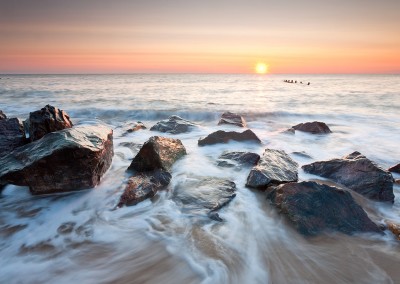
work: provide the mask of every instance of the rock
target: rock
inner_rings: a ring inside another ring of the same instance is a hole
[[[219,122],[218,121],[218,125],[227,124],[235,125],[241,127],[245,127],[246,125],[246,123],[243,117],[237,114],[230,112],[226,112],[222,114],[222,115]]]
[[[187,213],[197,215],[208,215],[212,220],[222,221],[217,212],[220,209],[228,204],[236,195],[236,185],[233,181],[210,177],[195,177],[191,178],[185,178],[182,182],[178,182],[173,192],[173,200],[182,206],[184,212]]]
[[[24,132],[22,124],[17,118],[12,118],[8,119],[4,119],[0,120],[0,158],[14,150],[16,148],[26,144],[26,140],[24,137]]]
[[[283,183],[293,182],[298,180],[298,164],[293,160],[292,160],[288,154],[281,150],[270,149],[266,149],[262,157],[256,166],[252,168],[249,175],[247,179],[246,186],[253,188],[264,189],[271,185],[275,185]]]
[[[219,156],[218,161],[218,166],[224,167],[245,166],[252,166],[256,165],[260,158],[259,154],[248,152],[224,152],[223,154]]]
[[[157,192],[159,190],[167,186],[170,182],[171,178],[171,174],[165,171],[157,170],[152,172],[141,173],[130,178],[129,177],[128,183],[121,197],[117,207],[128,206],[132,206],[137,204],[145,200],[154,196]]]
[[[312,182],[302,182],[298,183],[289,183],[277,186],[267,196],[277,208],[286,216],[299,232],[305,235],[316,235],[324,231],[337,231],[347,234],[351,234],[359,232],[371,232],[382,233],[379,227],[371,221],[361,206],[357,204],[349,192],[333,187]]]
[[[396,224],[392,222],[386,222],[387,228],[395,235],[398,240],[400,240],[400,225]]]
[[[133,170],[139,172],[151,171],[159,169],[169,171],[173,164],[180,158],[186,154],[186,150],[181,141],[178,139],[169,138],[157,136],[152,136],[148,141],[144,143],[138,154],[135,156],[128,169]]]
[[[125,132],[124,135],[141,130],[147,129],[145,125],[142,122],[138,121],[139,122],[131,123],[123,128]]]
[[[394,183],[398,185],[400,185],[400,179],[396,179]]]
[[[305,152],[303,151],[298,152],[300,151],[295,152],[297,151],[293,152],[292,153],[292,154],[303,158],[312,159],[312,157]]]
[[[292,127],[292,129],[299,131],[307,132],[313,134],[325,134],[332,133],[332,132],[327,125],[323,122],[313,121],[315,122],[311,122],[301,123]]]
[[[18,148],[4,157],[0,158],[0,181],[22,186],[29,186],[30,190],[33,194],[43,194],[72,191],[94,187],[99,183],[101,177],[111,165],[113,153],[113,134],[112,130],[104,126],[95,126],[79,126],[47,134],[43,138]]]
[[[8,118],[7,117],[3,112],[4,111],[0,110],[0,120],[4,120]]]
[[[241,133],[236,132],[232,131],[228,132],[220,130],[210,134],[206,137],[198,140],[198,144],[199,146],[210,145],[221,143],[227,143],[232,140],[235,141],[241,142],[246,141],[252,141],[257,143],[261,143],[261,141],[251,130],[247,130]]]
[[[399,173],[400,175],[400,163],[396,165],[389,168],[388,171],[390,172]]]
[[[47,105],[39,111],[31,112],[29,118],[24,124],[26,128],[24,132],[29,133],[26,138],[29,138],[31,142],[37,140],[41,138],[48,133],[57,131],[72,127],[73,125],[69,117],[66,112],[50,105]]]
[[[167,120],[163,120],[158,122],[153,126],[149,129],[152,131],[157,131],[166,133],[177,134],[189,132],[193,129],[192,128],[196,126],[194,123],[184,119],[178,116],[174,115],[170,116]]]
[[[324,161],[315,162],[302,167],[304,171],[313,174],[328,178],[347,187],[368,198],[379,201],[394,201],[393,186],[393,177],[389,172],[384,170],[358,152],[355,152],[340,159],[335,159]]]

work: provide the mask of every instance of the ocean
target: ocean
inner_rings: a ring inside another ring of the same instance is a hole
[[[62,195],[31,196],[27,187],[7,185],[0,197],[0,283],[180,283],[400,283],[400,244],[389,231],[384,235],[361,235],[349,236],[336,233],[327,233],[317,237],[306,238],[298,234],[266,199],[264,193],[244,187],[249,168],[236,170],[217,167],[216,158],[226,150],[252,151],[261,155],[265,148],[285,150],[300,166],[315,161],[341,157],[357,150],[385,169],[400,162],[400,75],[242,75],[188,74],[135,74],[130,75],[0,75],[0,109],[10,117],[28,118],[30,112],[50,104],[65,110],[75,124],[104,124],[114,129],[114,157],[111,167],[96,188]],[[180,138],[189,153],[173,165],[171,184],[152,199],[134,206],[113,210],[121,195],[128,177],[126,170],[142,144],[153,135]],[[172,198],[175,189],[186,180],[200,177],[216,177],[235,181],[238,193],[231,203],[219,212],[224,222],[213,221],[204,216],[183,210]],[[248,125],[262,141],[262,145],[234,142],[198,148],[197,139],[217,130],[241,130],[231,125],[217,126],[219,117],[226,110],[244,115]],[[373,221],[380,223],[390,220],[400,224],[400,185],[394,185],[395,203],[390,205],[356,197]],[[177,115],[201,125],[192,132],[175,135],[149,131],[150,126],[172,115]],[[322,136],[297,132],[294,136],[282,132],[298,123],[316,120],[326,122],[334,133]],[[149,129],[124,135],[123,125],[141,120]],[[299,171],[299,180],[316,180],[321,178]],[[311,158],[296,155],[292,152],[304,152]],[[286,84],[283,80],[298,80],[297,84]]]

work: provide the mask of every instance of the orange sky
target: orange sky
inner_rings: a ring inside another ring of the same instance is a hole
[[[248,1],[240,0],[197,1],[187,0],[110,1],[100,0],[65,1],[57,0],[38,0],[0,1],[0,73],[174,73],[178,72],[201,73],[254,73],[254,66],[258,61],[267,63],[271,73],[400,73],[400,16],[400,1],[342,0],[323,1],[301,0],[295,2],[259,0]]]

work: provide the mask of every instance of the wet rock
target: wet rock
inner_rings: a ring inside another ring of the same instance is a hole
[[[270,149],[266,149],[262,157],[256,166],[252,168],[249,175],[247,179],[246,186],[253,188],[264,189],[271,185],[275,185],[283,183],[293,182],[298,180],[298,164],[293,160],[292,160],[288,154],[281,150]]]
[[[236,185],[233,181],[210,177],[195,177],[191,178],[186,178],[180,182],[177,183],[173,193],[173,200],[182,206],[183,212],[196,215],[207,215],[212,219],[218,221],[222,221],[217,212],[220,209],[228,204],[236,195]]]
[[[259,154],[248,152],[224,152],[223,154],[219,156],[218,161],[218,166],[224,167],[245,166],[252,166],[256,165],[260,158]]]
[[[394,183],[398,185],[400,185],[400,179],[396,179]]]
[[[128,206],[132,206],[137,204],[145,200],[154,196],[157,192],[159,190],[166,187],[170,182],[171,178],[171,174],[165,171],[159,170],[138,174],[130,178],[117,206],[117,207]]]
[[[366,213],[361,206],[357,204],[349,192],[338,188],[320,184],[313,182],[302,182],[298,183],[289,183],[277,186],[271,190],[267,196],[278,209],[286,216],[299,232],[305,235],[316,235],[324,231],[337,231],[347,234],[351,234],[359,232],[371,232],[382,233],[380,228],[370,220]]]
[[[153,136],[146,142],[143,145],[139,152],[134,158],[131,164],[128,169],[133,170],[139,172],[151,171],[159,169],[169,171],[173,164],[180,158],[186,154],[186,150],[181,141],[178,139],[169,138],[157,136]]]
[[[393,185],[393,177],[389,172],[384,170],[358,152],[355,152],[340,159],[335,159],[324,161],[315,162],[302,167],[305,172],[328,178],[349,188],[364,196],[373,200],[394,202]]]
[[[158,122],[153,126],[149,129],[152,131],[157,131],[166,133],[177,134],[189,132],[193,129],[192,128],[196,126],[194,123],[184,119],[178,116],[174,115],[170,116],[167,120],[163,120]]]
[[[303,158],[312,159],[312,157],[305,152],[303,151],[299,152],[292,152],[292,154]]]
[[[113,141],[112,130],[103,126],[95,126],[80,126],[59,131],[47,134],[43,138],[18,148],[9,154],[0,159],[0,181],[22,186],[29,186],[30,190],[33,194],[44,194],[71,191],[95,187],[100,181],[100,177],[104,174],[111,164],[113,153]]]
[[[390,172],[399,173],[400,175],[400,163],[396,165],[389,168],[388,171]]]
[[[388,229],[395,235],[398,240],[400,240],[400,225],[398,224],[396,224],[392,222],[386,222],[387,228]]]
[[[4,111],[0,110],[0,120],[4,120],[8,118],[7,117],[3,112]]]
[[[252,142],[261,143],[261,140],[257,137],[255,133],[250,130],[247,130],[241,133],[232,131],[228,132],[220,130],[210,134],[206,137],[198,140],[198,145],[200,146],[211,145],[221,143],[227,143],[231,141],[236,141],[241,142],[248,141]]]
[[[241,127],[245,127],[246,125],[246,123],[243,117],[235,113],[230,112],[226,112],[224,113],[223,113],[218,124],[218,125],[227,124],[235,125]]]
[[[124,134],[122,135],[127,135],[127,134],[141,130],[147,129],[147,128],[141,121],[137,121],[139,122],[131,123],[128,125],[124,126]]]
[[[72,233],[76,224],[75,222],[67,222],[60,225],[57,230],[58,234],[63,235],[69,234]]]
[[[24,137],[24,132],[22,123],[16,118],[12,118],[8,119],[4,119],[0,120],[0,158],[14,150],[16,148],[26,144],[26,140]]]
[[[299,131],[306,132],[313,134],[325,134],[332,133],[332,132],[327,125],[323,122],[313,121],[315,122],[311,122],[301,123],[292,127],[292,129]]]
[[[50,105],[47,105],[39,111],[31,112],[29,118],[24,124],[26,128],[24,132],[29,133],[26,138],[29,138],[30,142],[35,141],[41,138],[48,133],[57,131],[72,127],[73,125],[69,117],[66,112]]]

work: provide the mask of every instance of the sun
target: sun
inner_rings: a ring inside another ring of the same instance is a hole
[[[259,63],[256,64],[255,68],[255,72],[258,74],[266,74],[268,71],[268,65],[267,65],[264,63],[259,62]]]

